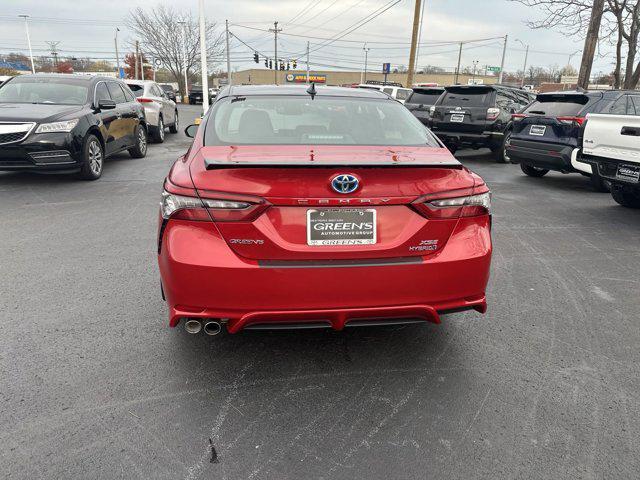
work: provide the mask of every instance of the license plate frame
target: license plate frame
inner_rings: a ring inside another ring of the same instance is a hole
[[[536,136],[544,136],[547,127],[543,125],[531,125],[529,129],[529,135]]]
[[[452,113],[454,114],[450,114],[450,122],[453,123],[463,123],[464,121],[464,113]]]
[[[373,245],[377,243],[377,211],[373,209],[326,209],[307,209],[306,216],[307,246],[342,246]],[[357,229],[354,224],[371,224],[371,228],[361,225]],[[352,228],[345,228],[345,224],[353,224]],[[320,228],[314,227],[321,224],[326,226]],[[329,230],[326,225],[333,225]]]
[[[629,183],[634,183],[636,184],[640,182],[640,165],[636,166],[634,165],[622,164],[618,164],[616,171],[616,179]]]

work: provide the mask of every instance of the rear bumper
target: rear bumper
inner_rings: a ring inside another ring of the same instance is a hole
[[[168,221],[162,235],[162,246],[158,258],[163,288],[168,305],[170,326],[174,327],[184,317],[227,319],[227,328],[232,333],[257,325],[314,323],[321,322],[337,330],[359,323],[386,323],[408,319],[440,323],[439,314],[448,311],[473,308],[483,313],[486,309],[485,291],[489,276],[491,254],[490,217],[462,218],[445,247],[433,255],[413,258],[411,262],[370,261],[362,265],[337,266],[329,261],[300,266],[300,262],[282,262],[272,265],[240,257],[230,249],[212,224],[200,222]]]
[[[628,161],[602,157],[586,156],[584,160],[588,161],[601,177],[606,179],[617,185],[623,185],[635,190],[640,190],[640,183],[626,180],[617,176],[617,170],[619,165],[626,165],[634,167],[639,167],[639,162]]]
[[[507,148],[507,155],[512,163],[521,163],[544,169],[566,172],[573,172],[575,170],[571,163],[573,152],[575,148],[569,145],[561,145],[543,142],[528,141],[511,138],[510,144]]]
[[[478,133],[465,132],[445,131],[433,129],[433,133],[441,139],[445,144],[466,145],[492,146],[502,141],[504,136],[503,132],[495,131],[489,131],[489,130]]]

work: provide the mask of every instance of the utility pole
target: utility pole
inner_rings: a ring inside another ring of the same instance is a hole
[[[460,70],[461,56],[463,46],[463,42],[460,42],[459,47],[459,52],[456,70],[455,73],[455,79],[454,84],[458,84],[459,74]]]
[[[364,82],[362,83],[366,83],[367,72],[368,54],[370,48],[367,47],[365,42],[365,44],[363,48],[365,54],[364,73]]]
[[[136,80],[139,79],[138,75],[139,65],[139,41],[135,40],[135,73],[134,75]]]
[[[116,63],[117,69],[117,78],[121,78],[120,71],[120,62],[118,46],[118,36],[119,28],[116,27],[114,40],[115,44]]]
[[[57,49],[57,45],[61,42],[57,41],[47,41],[46,43],[50,46],[51,54],[53,58],[54,66],[57,70],[58,64],[58,60],[57,58],[58,54]]]
[[[472,80],[472,85],[475,85],[475,82],[476,68],[479,61],[478,60],[474,60],[473,63]]]
[[[524,85],[524,84],[526,73],[526,69],[528,57],[529,45],[526,46],[524,64],[523,69],[523,73],[521,85],[521,89]]]
[[[35,69],[32,50],[28,25],[28,20],[29,16],[30,15],[22,14],[17,16],[24,18],[26,35],[28,44],[30,59],[32,73],[36,74],[35,73]]]
[[[500,70],[498,82],[500,84],[502,84],[503,80],[503,75],[505,59],[507,44],[508,39],[508,35],[505,35],[504,40],[502,56],[500,68]]]
[[[274,23],[274,27],[273,29],[269,29],[269,31],[274,33],[274,56],[275,54],[274,63],[274,77],[275,85],[278,85],[278,64],[277,41],[277,37],[278,33],[282,31],[282,29],[278,29],[278,23],[276,20]]]
[[[421,0],[416,0],[414,14],[412,35],[410,53],[409,64],[407,78],[407,87],[411,88],[413,81],[415,65],[416,55],[417,40],[420,21],[421,7]]]
[[[585,40],[581,63],[578,78],[578,86],[584,89],[588,88],[594,56],[598,41],[600,26],[604,9],[604,0],[594,0],[591,12],[590,20]]]
[[[310,43],[311,42],[307,41],[306,52],[306,83],[309,84],[310,82],[310,61],[309,57],[310,51]]]
[[[206,34],[206,26],[204,8],[204,0],[199,0],[199,14],[200,46],[201,50],[200,54],[201,58],[201,73],[202,79],[201,79],[203,94],[203,114],[207,112],[209,108],[209,99],[208,78],[207,57]]]
[[[227,85],[232,86],[232,74],[231,70],[230,51],[230,46],[229,48],[230,40],[230,35],[228,27],[228,20],[225,20],[226,36],[226,51],[227,73]]]
[[[521,89],[524,85],[526,74],[526,70],[528,57],[529,45],[525,45],[521,40],[517,39],[516,38],[516,42],[519,42],[524,48],[525,46],[525,53],[523,71],[521,82]]]

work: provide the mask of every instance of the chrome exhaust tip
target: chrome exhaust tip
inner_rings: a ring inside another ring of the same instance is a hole
[[[204,333],[211,336],[217,335],[221,332],[222,328],[222,326],[219,321],[207,321],[204,325],[203,330],[204,328]]]
[[[201,324],[200,320],[194,319],[190,319],[185,321],[184,327],[186,332],[190,334],[195,334],[199,333],[202,328],[202,324]]]

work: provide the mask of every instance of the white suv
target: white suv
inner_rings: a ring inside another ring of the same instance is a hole
[[[137,101],[143,105],[150,135],[158,143],[163,143],[165,136],[165,128],[168,127],[171,133],[177,133],[178,129],[178,113],[176,103],[168,98],[166,94],[157,83],[149,80],[126,80],[125,82],[132,91],[135,96]]]

